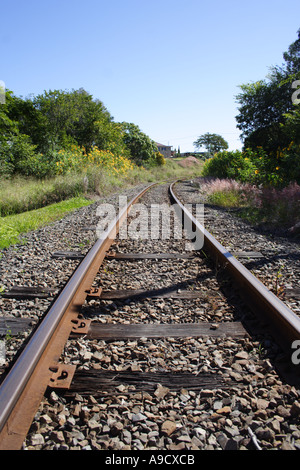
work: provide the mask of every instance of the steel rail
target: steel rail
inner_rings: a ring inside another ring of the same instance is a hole
[[[48,368],[59,359],[62,350],[72,328],[72,322],[74,315],[78,316],[79,310],[87,295],[86,290],[90,288],[108,249],[112,243],[132,206],[142,195],[152,187],[155,183],[143,190],[121,209],[115,219],[111,222],[101,238],[99,238],[77,268],[39,326],[3,381],[0,387],[0,450],[18,450],[22,444],[30,426],[37,408],[47,387],[48,382],[52,372]],[[68,317],[67,326],[62,334],[58,330],[62,326],[66,316]],[[30,402],[36,392],[35,402],[32,406]],[[39,373],[36,373],[36,369],[39,364]]]
[[[228,251],[223,247],[187,209],[178,198],[175,193],[174,187],[176,182],[170,185],[170,193],[173,200],[190,220],[193,226],[193,231],[198,231],[203,238],[204,242],[203,248],[207,250],[216,262],[224,266],[239,285],[242,292],[252,310],[261,317],[265,317],[269,322],[271,328],[276,335],[276,338],[281,342],[282,346],[291,348],[293,341],[300,339],[300,318],[283,302],[274,294]]]

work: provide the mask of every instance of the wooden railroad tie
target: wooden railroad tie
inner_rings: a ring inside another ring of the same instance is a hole
[[[160,323],[146,324],[103,324],[95,321],[90,323],[86,336],[89,339],[93,339],[113,341],[121,340],[145,338],[192,337],[216,336],[239,337],[246,337],[248,334],[241,322],[222,322],[218,323],[210,322],[188,323],[180,323],[164,324]]]
[[[74,375],[70,389],[66,391],[65,396],[73,396],[77,393],[83,396],[102,396],[110,393],[119,394],[125,394],[124,390],[119,391],[117,387],[124,386],[129,386],[127,393],[133,394],[139,392],[155,392],[158,386],[162,386],[167,388],[171,391],[179,391],[183,389],[196,392],[201,392],[201,390],[226,389],[233,387],[239,387],[243,385],[227,377],[225,378],[218,374],[214,373],[199,373],[198,375],[190,373],[183,373],[172,371],[160,372],[124,371],[111,371],[100,369],[92,369],[77,371]]]

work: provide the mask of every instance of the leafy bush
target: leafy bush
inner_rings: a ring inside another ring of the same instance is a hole
[[[166,163],[166,161],[163,155],[159,152],[158,151],[155,155],[155,160],[157,165],[160,166],[165,165]]]
[[[295,182],[300,184],[300,145],[295,143],[291,142],[287,148],[279,149],[277,150],[276,155],[273,156],[274,161],[276,157],[276,171],[278,172],[279,182],[280,186],[285,186],[291,182]]]
[[[300,145],[297,145],[292,142],[288,147],[269,154],[260,146],[255,151],[247,148],[244,152],[239,151],[221,152],[216,153],[213,158],[206,161],[203,168],[203,176],[213,176],[219,178],[224,178],[235,179],[241,182],[273,187],[284,187],[293,182],[300,184]]]
[[[5,178],[9,177],[13,174],[14,168],[13,164],[6,158],[6,154],[5,153],[1,151],[1,147],[0,149],[0,177]]]
[[[143,168],[152,169],[150,168],[159,167],[166,165],[166,160],[163,155],[159,152],[155,152],[148,160],[143,163]]]
[[[20,160],[15,166],[14,172],[26,176],[33,176],[37,178],[44,178],[52,176],[56,173],[55,162],[47,155],[40,153],[37,154],[31,154],[28,158]]]
[[[56,168],[56,174],[66,174],[72,172],[79,172],[86,171],[89,167],[103,168],[104,170],[113,174],[125,174],[134,167],[134,164],[125,156],[121,154],[114,154],[110,151],[106,150],[101,150],[94,146],[87,154],[84,149],[72,144],[71,148],[64,150],[60,150],[57,155]]]
[[[31,143],[30,139],[27,135],[19,134],[11,134],[7,140],[0,138],[0,175],[10,175],[14,173],[20,173],[23,171],[24,163],[31,159],[35,157],[36,146]]]
[[[236,179],[242,182],[254,182],[256,178],[256,167],[248,155],[240,151],[223,151],[215,154],[214,157],[208,160],[204,163],[203,172],[202,171],[203,176],[213,176],[219,178],[223,178]]]

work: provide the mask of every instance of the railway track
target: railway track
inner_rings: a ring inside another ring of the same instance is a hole
[[[117,219],[117,231],[113,220],[102,236],[80,262],[79,266],[4,376],[0,388],[0,449],[43,448],[139,450],[146,449],[190,450],[212,448],[282,448],[300,445],[298,371],[291,360],[292,344],[300,340],[300,319],[210,235],[198,221],[189,214],[176,196],[176,184],[169,189],[165,185],[147,188],[129,202]],[[171,219],[170,231],[149,233],[154,221],[151,203],[169,204],[171,200],[182,211],[179,219]],[[17,297],[51,295],[45,290],[12,291],[9,295]],[[192,240],[176,221],[184,218],[193,233]],[[75,258],[81,254],[61,252],[52,256]],[[283,431],[290,427],[287,440]],[[132,214],[136,207],[139,211],[137,216]]]

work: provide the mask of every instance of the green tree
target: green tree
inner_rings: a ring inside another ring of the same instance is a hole
[[[116,155],[130,158],[139,165],[148,164],[157,164],[156,154],[157,150],[156,144],[134,124],[128,123],[116,123],[106,108],[100,100],[94,98],[83,89],[69,91],[51,90],[37,96],[31,96],[25,99],[14,96],[12,92],[7,91],[5,104],[0,106],[0,174],[11,174],[15,172],[42,177],[52,174],[56,170],[57,153],[61,150],[72,151],[71,145],[75,144],[89,152],[94,146],[101,150],[109,151]]]
[[[84,90],[80,89],[69,92],[57,90],[47,92],[34,98],[32,101],[39,117],[35,120],[36,126],[33,139],[41,151],[51,151],[66,147],[71,143],[76,143],[80,146],[84,147],[88,150],[94,145],[95,141],[99,135],[99,122],[105,120],[110,122],[112,119],[108,111],[100,100],[96,100]]]
[[[22,100],[16,98],[10,90],[6,90],[5,103],[0,105],[0,175],[4,175],[8,176],[12,174],[20,171],[19,165],[21,161],[26,161],[27,158],[31,158],[35,153],[36,148],[32,143],[30,137],[22,132],[22,127],[15,112]]]
[[[281,127],[281,131],[284,133],[285,139],[288,143],[293,142],[297,143],[295,144],[300,144],[300,104],[297,104],[293,110],[288,113],[287,112],[284,116],[284,122]]]
[[[75,114],[73,122],[68,130],[68,134],[81,146],[89,150],[95,145],[102,149],[107,149],[107,142],[112,140],[116,136],[113,130],[114,125],[112,117],[102,102],[98,99],[93,99],[92,95],[88,94],[85,90],[81,89],[80,90],[71,92],[70,100],[73,104],[73,109],[75,110]],[[109,127],[114,136],[110,137],[110,132],[107,131]]]
[[[274,151],[280,146],[284,146],[288,145],[288,133],[281,127],[285,120],[285,115],[289,113],[293,110],[291,85],[292,81],[299,76],[300,58],[300,29],[297,40],[289,46],[288,51],[282,54],[285,62],[282,66],[275,66],[270,68],[270,73],[265,79],[252,83],[244,84],[240,86],[241,92],[236,97],[239,113],[236,117],[237,126],[242,132],[241,136],[244,141],[244,148],[262,146],[268,151]]]
[[[283,53],[283,57],[285,61],[284,69],[286,74],[290,76],[292,75],[295,79],[299,76],[300,70],[300,28],[297,33],[298,34],[298,38],[289,46],[288,51],[287,51]]]
[[[62,148],[65,148],[74,143],[89,150],[96,144],[102,148],[107,144],[104,141],[106,137],[101,140],[101,134],[107,135],[106,127],[113,121],[111,115],[100,100],[94,100],[92,96],[83,89],[69,91],[53,90],[47,91],[40,95],[31,97],[24,100],[21,98],[15,98],[13,105],[10,106],[9,115],[11,119],[17,121],[20,132],[30,136],[33,144],[37,146],[38,151],[50,154]],[[102,133],[102,126],[104,130]]]
[[[18,123],[9,116],[9,111],[12,101],[13,103],[14,98],[12,92],[8,90],[6,90],[5,97],[5,103],[0,105],[0,139],[3,140],[7,140],[7,137],[18,132]]]
[[[192,144],[198,149],[202,149],[200,148],[205,147],[207,150],[208,156],[210,156],[219,151],[228,149],[228,144],[223,137],[217,134],[216,134],[207,133],[202,135]]]
[[[283,115],[292,109],[290,85],[285,83],[280,86],[281,81],[276,73],[269,81],[263,80],[253,83],[241,85],[242,93],[237,96],[237,101],[240,105],[239,110],[239,115],[236,116],[237,126],[242,132],[241,136],[244,141],[244,147],[253,147],[262,146],[267,150],[274,150],[284,142],[284,134],[281,129],[281,124],[284,120]]]
[[[124,133],[123,136],[123,140],[126,146],[130,152],[131,158],[137,165],[141,165],[149,163],[155,159],[155,155],[158,150],[156,145],[154,141],[149,138],[146,134],[142,132],[138,126],[132,123],[122,122],[122,128]]]

